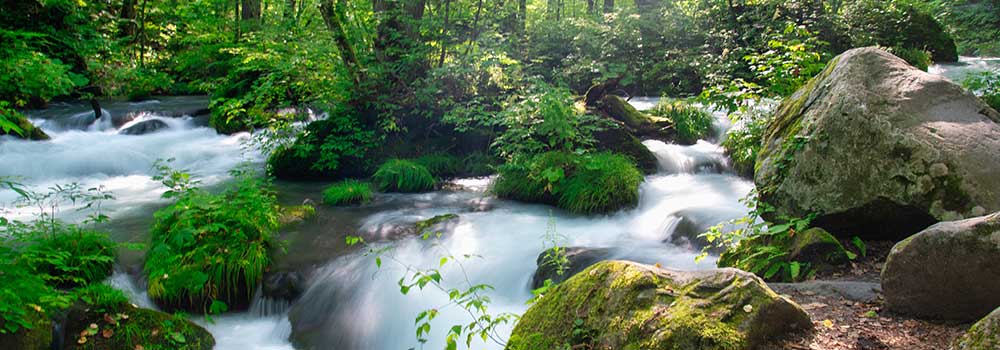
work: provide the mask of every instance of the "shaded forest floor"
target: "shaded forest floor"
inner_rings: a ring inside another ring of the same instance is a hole
[[[777,292],[789,296],[806,310],[813,321],[814,328],[813,332],[770,344],[763,348],[769,350],[786,349],[803,350],[947,350],[972,324],[963,324],[920,320],[884,311],[879,277],[886,258],[892,246],[892,242],[870,242],[867,255],[837,270],[820,273],[815,281],[800,283],[775,283],[771,285]]]

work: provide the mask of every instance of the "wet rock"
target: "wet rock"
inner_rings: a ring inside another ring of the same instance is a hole
[[[848,253],[843,246],[836,238],[826,231],[821,228],[812,228],[794,234],[789,250],[789,260],[794,261],[810,263],[814,267],[821,268],[825,265],[836,265],[845,263],[849,261]]]
[[[764,142],[756,167],[755,180],[762,201],[776,208],[772,216],[802,217],[810,213],[820,214],[812,223],[840,237],[858,236],[880,240],[899,240],[940,220],[954,220],[1000,210],[1000,150],[1000,115],[969,92],[943,77],[923,72],[879,48],[851,49],[832,60],[825,70],[781,104],[764,134]]]
[[[557,286],[529,308],[516,325],[508,344],[508,349],[548,349],[564,347],[587,349],[703,349],[736,350],[753,349],[776,338],[811,328],[811,320],[804,310],[792,301],[775,293],[756,276],[736,269],[724,269],[684,272],[624,261],[605,261],[590,267]]]
[[[11,111],[14,119],[14,123],[21,129],[22,133],[17,133],[13,131],[9,132],[9,133],[0,128],[0,136],[9,135],[20,138],[39,141],[44,140],[49,140],[50,138],[42,129],[34,125],[25,117],[19,113]]]
[[[532,280],[532,289],[536,289],[544,285],[545,280],[549,279],[554,283],[560,283],[581,271],[600,261],[608,259],[612,256],[612,250],[608,248],[567,247],[559,254],[554,248],[549,249],[539,255],[537,259],[537,268]],[[562,270],[560,274],[560,264],[563,264]],[[565,258],[565,260],[559,259],[559,255]]]
[[[669,238],[664,241],[679,246],[699,250],[712,245],[704,238],[699,236],[703,233],[708,232],[711,227],[726,220],[720,220],[717,216],[708,214],[708,208],[697,208],[700,210],[682,210],[673,214],[677,219]],[[720,253],[721,248],[715,247],[711,247],[709,251],[715,253]]]
[[[612,95],[606,95],[600,100],[599,109],[610,118],[620,122],[637,136],[665,140],[673,139],[674,134],[669,121],[663,119],[650,116],[639,111],[624,99],[618,96]]]
[[[139,122],[127,128],[120,130],[118,134],[125,135],[144,135],[154,133],[169,128],[167,123],[158,119],[151,119],[149,120]]]
[[[421,235],[425,233],[443,232],[451,230],[459,217],[457,214],[449,213],[447,214],[438,215],[428,219],[419,221],[414,224],[413,230],[417,235]]]
[[[172,315],[154,310],[139,308],[126,304],[109,307],[95,307],[79,303],[71,307],[67,315],[64,344],[67,350],[82,349],[131,350],[142,349],[210,350],[215,346],[215,339],[206,329],[192,322],[185,317]]]
[[[1000,216],[1000,212],[989,215],[965,220],[939,223],[896,244],[892,249],[887,259],[881,276],[887,308],[892,311],[930,319],[943,319],[965,321],[975,321],[1000,305]]]
[[[652,174],[657,171],[658,163],[656,156],[645,146],[641,143],[639,139],[620,125],[615,124],[614,126],[605,128],[594,133],[594,137],[597,142],[597,149],[604,151],[609,151],[627,156],[635,162],[636,167],[640,169],[644,174]]]
[[[264,275],[261,287],[261,293],[266,297],[280,300],[293,301],[299,297],[305,289],[305,278],[301,273],[293,271],[277,271],[275,272],[268,272]]]
[[[306,202],[302,205],[292,206],[282,206],[280,209],[279,223],[284,226],[296,225],[314,216],[315,214],[315,208]]]
[[[1000,308],[998,308],[972,326],[967,333],[957,340],[954,348],[957,350],[991,350],[1000,349]]]

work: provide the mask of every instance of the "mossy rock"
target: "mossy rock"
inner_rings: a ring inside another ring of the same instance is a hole
[[[553,259],[558,257],[555,248],[551,248],[539,254],[536,260],[537,268],[532,279],[532,289],[536,289],[543,286],[546,280],[550,280],[554,283],[560,283],[583,270],[601,261],[609,258],[612,254],[612,250],[608,248],[568,247],[562,249],[561,255],[566,258],[566,264],[563,271],[558,271],[559,265]]]
[[[279,210],[279,222],[281,226],[288,226],[300,223],[314,216],[316,212],[314,207],[310,205],[304,204],[305,205],[285,206],[281,206]]]
[[[1000,308],[997,309],[973,325],[967,332],[967,333],[957,340],[954,347],[955,350],[991,350],[1000,349]]]
[[[796,303],[771,291],[757,276],[735,269],[724,269],[684,272],[624,261],[604,261],[590,267],[555,287],[527,310],[513,330],[507,349],[522,350],[569,348],[649,350],[686,349],[742,350],[751,349],[791,333],[812,328],[810,318]]]
[[[64,344],[68,350],[133,350],[137,349],[158,350],[211,350],[215,344],[214,338],[207,330],[183,317],[124,304],[100,311],[78,302],[67,313]]]
[[[41,141],[42,140],[49,140],[50,138],[42,129],[35,126],[23,115],[13,110],[0,110],[0,112],[9,112],[13,115],[8,115],[7,117],[13,117],[15,121],[14,122],[22,131],[21,135],[13,131],[8,133],[1,129],[0,130],[0,136],[5,135],[11,135],[15,137],[31,140]]]
[[[608,151],[624,155],[633,160],[636,166],[645,174],[654,174],[658,169],[658,161],[654,154],[634,135],[621,125],[615,124],[594,133],[594,137],[597,141],[597,149],[603,151]]]
[[[813,267],[821,267],[832,264],[834,265],[846,263],[850,260],[846,250],[836,237],[821,228],[811,228],[804,231],[796,233],[793,237],[789,249],[789,260],[794,261],[810,263]]]
[[[991,151],[1000,148],[1000,115],[969,92],[940,76],[922,72],[880,48],[869,47],[850,50],[833,59],[824,70],[793,95],[783,101],[765,131],[754,177],[761,201],[776,209],[764,219],[773,220],[778,217],[803,217],[813,213],[818,215],[812,224],[842,238],[855,236],[875,240],[900,240],[936,222],[977,216],[1000,209],[1000,153]]]
[[[445,226],[455,221],[460,217],[456,214],[450,213],[435,216],[429,219],[419,221],[414,224],[414,231],[417,235],[421,235],[426,232],[431,233],[430,231],[439,232],[446,229]]]
[[[600,102],[600,110],[605,113],[608,117],[622,123],[626,127],[630,129],[634,134],[639,136],[667,140],[674,138],[675,134],[672,129],[669,121],[660,118],[656,118],[639,111],[625,100],[619,96],[611,95],[605,95]]]
[[[21,328],[14,333],[0,334],[0,349],[21,350],[47,350],[51,348],[53,337],[53,328],[51,320],[45,315],[40,313],[31,312],[31,321],[33,325],[31,329]],[[0,327],[3,327],[3,322],[0,320]]]

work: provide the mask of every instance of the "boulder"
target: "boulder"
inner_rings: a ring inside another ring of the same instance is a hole
[[[532,289],[536,289],[544,285],[545,280],[550,280],[554,283],[560,283],[579,272],[600,261],[610,258],[612,254],[611,249],[605,248],[571,247],[566,247],[562,254],[565,258],[562,273],[559,273],[559,263],[553,260],[558,258],[555,251],[556,248],[551,248],[540,254],[537,259],[537,268],[532,280]]]
[[[991,350],[1000,349],[1000,308],[998,308],[987,316],[979,321],[970,328],[968,332],[956,341],[954,348],[956,350]]]
[[[21,131],[21,133],[19,133],[12,131],[8,133],[2,128],[0,128],[0,136],[7,135],[11,135],[15,137],[31,140],[41,141],[42,140],[49,140],[50,138],[42,129],[34,125],[25,117],[19,113],[11,110],[12,114],[8,117],[12,116],[14,118],[14,122]]]
[[[120,130],[118,134],[125,135],[141,135],[150,134],[169,128],[167,123],[158,119],[151,119],[149,120],[141,121],[127,128]]]
[[[608,151],[624,155],[632,159],[637,167],[645,174],[654,174],[658,169],[658,162],[656,156],[635,136],[620,124],[612,124],[612,126],[603,128],[598,131],[594,132],[593,136],[597,142],[597,149],[603,151]]]
[[[886,305],[889,310],[924,318],[966,321],[975,321],[1000,305],[1000,216],[1000,212],[989,215],[965,220],[939,223],[898,243],[891,249],[881,276]]]
[[[64,342],[66,350],[81,349],[127,350],[144,349],[211,350],[215,344],[214,337],[205,329],[182,316],[172,315],[149,309],[138,308],[131,305],[121,305],[108,310],[100,310],[78,303],[71,308],[67,315],[64,336]]]
[[[32,313],[27,320],[33,324],[30,329],[21,327],[16,331],[12,333],[0,333],[0,349],[23,350],[49,350],[53,342],[53,326],[51,320],[45,315],[38,313]]]
[[[639,111],[624,99],[618,96],[608,94],[601,99],[598,105],[600,110],[610,118],[620,122],[637,136],[661,139],[672,139],[674,134],[671,123],[667,120],[660,118],[653,117]]]
[[[415,223],[413,228],[415,233],[418,235],[422,235],[425,233],[434,233],[451,231],[457,223],[459,216],[453,213],[438,215],[428,219],[419,221]]]
[[[282,227],[286,227],[296,225],[305,221],[306,220],[315,216],[315,208],[309,204],[301,204],[303,205],[281,206],[279,210],[279,222]]]
[[[590,267],[555,287],[529,308],[514,327],[507,348],[513,350],[570,348],[575,349],[687,349],[741,350],[752,349],[793,332],[812,328],[811,320],[804,310],[792,301],[773,292],[757,276],[735,269],[724,269],[684,272],[624,261],[604,261]]]
[[[298,298],[305,289],[306,278],[300,273],[293,271],[275,271],[265,273],[262,281],[261,292],[264,296],[272,299],[292,301]]]
[[[848,253],[841,243],[832,235],[821,228],[812,228],[796,233],[793,237],[788,249],[789,253],[788,257],[790,261],[807,262],[813,266],[819,268],[830,265],[842,264],[849,261]]]
[[[813,224],[841,237],[859,236],[879,240],[900,240],[938,221],[977,216],[1000,209],[1000,115],[966,90],[942,77],[923,72],[881,49],[871,47],[850,50],[833,59],[823,71],[780,105],[764,134],[763,146],[756,165],[755,180],[761,200],[777,209],[767,219],[783,216],[802,217],[810,213],[819,214]]]

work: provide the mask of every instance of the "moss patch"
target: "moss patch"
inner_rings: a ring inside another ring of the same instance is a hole
[[[68,349],[93,350],[133,350],[137,349],[156,350],[212,350],[216,341],[208,331],[181,316],[171,315],[153,310],[137,308],[127,304],[121,304],[108,308],[97,308],[83,304],[76,304],[68,313],[64,342]]]
[[[21,328],[13,333],[0,333],[0,349],[23,350],[45,350],[49,349],[52,342],[52,324],[50,320],[46,315],[36,312],[31,312],[29,316],[30,321],[34,326],[29,329]],[[4,326],[0,320],[0,329]]]
[[[678,272],[624,261],[603,261],[575,275],[552,290],[526,312],[515,327],[508,345],[510,350],[573,348],[646,349],[700,349],[741,350],[753,347],[797,327],[804,328],[811,325],[807,315],[793,303],[777,295],[753,275],[733,269],[699,272]]]

